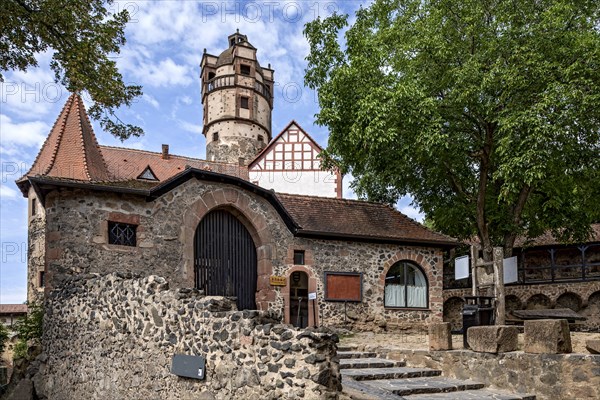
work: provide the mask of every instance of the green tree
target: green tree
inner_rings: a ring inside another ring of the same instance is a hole
[[[44,310],[42,306],[36,303],[28,303],[28,312],[26,316],[18,320],[15,325],[15,330],[17,334],[18,341],[14,349],[14,358],[23,358],[27,356],[28,346],[28,341],[34,339],[41,339],[43,332],[43,322]]]
[[[311,46],[305,80],[308,86],[317,90],[320,109],[315,121],[331,130],[325,157],[327,163],[355,176],[354,186],[360,196],[391,203],[408,193],[437,229],[459,238],[478,236],[489,260],[492,246],[502,246],[509,255],[518,234],[538,235],[549,228],[563,240],[584,240],[590,232],[590,223],[599,221],[600,177],[600,5],[597,1],[546,0],[376,0],[369,8],[357,11],[356,20],[349,28],[348,15],[336,15],[307,24],[304,32]]]
[[[116,115],[117,108],[123,105],[129,106],[136,97],[141,95],[141,86],[126,85],[116,66],[114,56],[118,54],[121,46],[125,43],[124,28],[130,17],[126,10],[112,14],[110,7],[113,0],[2,0],[0,7],[2,17],[0,21],[0,82],[3,78],[1,72],[12,70],[26,70],[37,65],[36,54],[50,50],[54,52],[50,65],[55,74],[55,80],[61,83],[71,92],[87,91],[94,103],[89,111],[92,118],[98,120],[103,128],[122,140],[132,136],[139,136],[144,133],[140,128],[123,122]]]
[[[4,352],[6,345],[7,342],[9,338],[9,334],[7,329],[3,323],[0,323],[0,355]]]

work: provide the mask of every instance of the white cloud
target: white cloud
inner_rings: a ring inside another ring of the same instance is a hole
[[[50,128],[45,122],[39,121],[16,123],[11,118],[4,114],[0,114],[0,137],[3,147],[7,144],[20,145],[30,147],[34,146],[38,147],[42,144],[49,132]]]
[[[354,178],[351,174],[348,174],[343,176],[342,182],[342,186],[343,198],[350,199],[357,199],[358,197],[356,193],[354,191],[350,186],[351,182],[355,179]]]
[[[0,185],[0,199],[15,199],[20,196],[18,192],[14,189],[5,185]]]
[[[188,66],[178,64],[170,58],[166,58],[157,62],[145,60],[136,65],[129,68],[126,66],[130,73],[143,85],[155,87],[161,87],[177,85],[186,86],[193,82],[192,75]]]
[[[193,133],[198,134],[202,134],[203,130],[202,124],[198,123],[191,123],[186,121],[180,120],[179,119],[178,124],[183,130]]]
[[[191,105],[193,101],[193,99],[189,96],[185,95],[185,96],[178,97],[177,100],[186,105]]]
[[[150,94],[144,93],[142,99],[151,105],[156,109],[159,109],[160,107],[160,103],[152,96]]]
[[[418,222],[422,223],[424,220],[425,215],[419,211],[419,210],[412,206],[408,205],[401,208],[400,207],[400,212],[401,212],[407,216]]]

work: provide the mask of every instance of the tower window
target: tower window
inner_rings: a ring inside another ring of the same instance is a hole
[[[264,142],[264,139],[262,135],[258,135],[257,138],[258,141],[260,142]]]
[[[240,106],[240,107],[245,109],[249,109],[249,98],[247,97],[241,97]]]
[[[215,73],[213,72],[209,72],[208,75],[208,80],[212,80],[215,76]]]
[[[230,46],[234,46],[235,44],[235,39],[231,39],[230,44]]]
[[[35,216],[37,211],[37,203],[35,198],[33,198],[31,202],[31,216]]]
[[[39,271],[38,280],[38,287],[42,288],[45,287],[45,271]]]
[[[249,76],[250,74],[250,66],[246,65],[240,65],[240,73],[243,75]]]
[[[219,134],[218,132],[214,132],[212,136],[212,140],[214,141],[218,141],[219,139]]]

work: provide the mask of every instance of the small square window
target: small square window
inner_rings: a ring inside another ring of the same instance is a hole
[[[305,265],[305,251],[303,250],[294,250],[294,265]]]
[[[247,97],[241,97],[240,106],[240,107],[245,109],[249,109],[249,98]]]
[[[250,76],[250,70],[251,72],[250,66],[246,65],[240,65],[240,71],[242,75]]]
[[[257,138],[258,141],[260,142],[264,142],[264,139],[262,135],[258,135]]]
[[[109,235],[109,244],[136,247],[136,230],[137,226],[132,224],[112,222],[109,221],[108,225]]]
[[[45,287],[45,271],[40,271],[39,274],[39,280],[38,278],[39,287],[41,288]]]
[[[35,216],[37,212],[37,202],[35,198],[33,198],[31,202],[31,216]]]

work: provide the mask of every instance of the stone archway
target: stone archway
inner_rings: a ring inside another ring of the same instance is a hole
[[[539,293],[532,296],[527,300],[526,305],[526,309],[548,309],[552,308],[552,303],[549,297],[543,294]]]
[[[194,240],[195,287],[202,290],[206,295],[215,296],[231,296],[236,297],[238,310],[256,310],[257,259],[255,243],[246,227],[239,219],[226,209],[219,208],[208,212],[198,225]]]
[[[282,288],[282,291],[284,303],[284,323],[292,323],[291,310],[292,312],[291,302],[293,297],[292,294],[292,275],[294,272],[298,272],[306,274],[308,281],[308,293],[316,293],[317,289],[317,279],[314,274],[313,270],[304,266],[295,265],[286,272],[286,286]],[[318,313],[319,315],[319,306],[317,303],[313,308],[312,304],[309,304],[308,309],[308,326],[318,326],[319,322]]]
[[[450,322],[452,330],[458,330],[462,329],[462,313],[464,304],[464,300],[459,297],[451,297],[444,302],[443,317],[443,322]]]
[[[201,197],[194,201],[184,213],[182,225],[183,259],[183,277],[190,287],[194,287],[194,238],[197,226],[207,213],[213,210],[220,209],[226,210],[232,214],[246,227],[256,246],[257,266],[256,299],[256,307],[260,310],[267,310],[270,302],[274,301],[276,297],[276,292],[269,284],[269,277],[273,274],[272,256],[273,242],[266,218],[261,214],[253,210],[249,205],[253,200],[247,193],[241,190],[232,188],[225,188],[204,193]]]
[[[580,296],[574,293],[570,292],[566,292],[557,297],[556,304],[555,308],[568,308],[576,312],[580,311],[582,307],[582,300]]]

